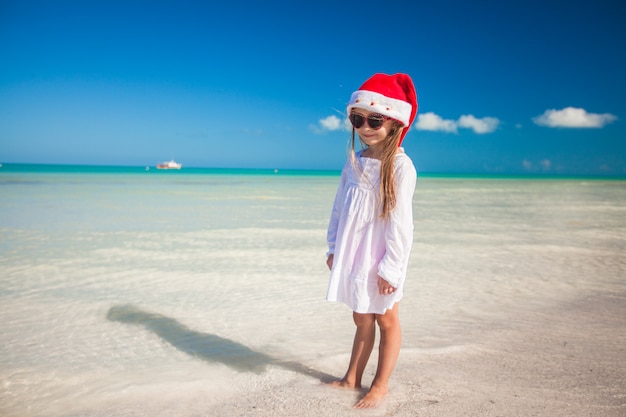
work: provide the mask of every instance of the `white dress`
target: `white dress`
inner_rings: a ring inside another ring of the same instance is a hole
[[[355,155],[359,170],[348,160],[343,168],[340,182],[334,203],[327,235],[329,251],[334,256],[326,300],[346,303],[354,312],[383,314],[402,298],[405,278],[413,240],[413,229],[412,202],[416,184],[417,174],[411,159],[401,149],[396,156],[394,166],[394,178],[396,189],[396,204],[388,219],[381,219],[380,197],[379,193],[380,163],[377,159],[362,157],[360,152]],[[379,275],[397,289],[394,293],[387,295],[379,295],[377,285]]]

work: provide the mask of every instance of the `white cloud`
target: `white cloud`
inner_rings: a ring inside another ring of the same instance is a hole
[[[548,159],[543,159],[537,164],[527,159],[522,160],[522,165],[525,170],[531,172],[537,172],[541,171],[546,172],[550,171],[552,168],[552,162]]]
[[[490,117],[486,117],[479,119],[472,115],[464,115],[459,118],[458,123],[460,127],[472,129],[477,134],[481,134],[490,133],[496,130],[500,122],[497,118]]]
[[[325,118],[319,120],[317,124],[309,126],[311,131],[317,134],[322,134],[327,131],[350,130],[350,122],[346,119],[341,119],[334,115],[332,115]]]
[[[532,119],[535,124],[543,126],[552,127],[581,128],[601,128],[608,124],[617,120],[617,117],[608,113],[601,114],[589,113],[584,109],[580,108],[568,107],[561,110],[552,109],[546,110],[543,114]]]
[[[332,131],[339,130],[341,127],[341,120],[336,116],[332,115],[320,120],[319,119],[319,123],[323,129],[329,130]]]
[[[533,163],[531,161],[524,159],[522,162],[523,167],[527,170],[532,170],[533,167]]]
[[[417,130],[440,131],[451,133],[457,133],[459,128],[465,128],[472,129],[475,133],[480,134],[490,133],[496,130],[500,122],[499,119],[491,117],[477,118],[472,115],[464,115],[459,118],[458,121],[448,119],[444,119],[440,116],[432,112],[422,114],[418,115],[416,126]]]
[[[427,112],[429,113],[419,114],[415,125],[416,129],[420,130],[435,131],[441,131],[453,133],[457,133],[457,123],[452,120],[446,120],[442,118],[436,114],[432,112]]]

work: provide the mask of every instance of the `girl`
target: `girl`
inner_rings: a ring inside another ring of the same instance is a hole
[[[352,94],[347,110],[353,127],[350,157],[344,166],[334,203],[327,235],[329,249],[327,263],[331,271],[327,300],[343,302],[351,308],[356,329],[350,362],[345,376],[331,385],[361,390],[361,380],[374,345],[377,324],[381,332],[377,372],[367,394],[355,404],[356,409],[376,407],[388,392],[388,382],[400,352],[401,338],[398,304],[403,294],[403,288],[413,236],[412,202],[417,176],[413,163],[400,146],[417,112],[416,94],[411,78],[405,74],[375,74]],[[358,135],[362,149],[355,153],[355,130]]]

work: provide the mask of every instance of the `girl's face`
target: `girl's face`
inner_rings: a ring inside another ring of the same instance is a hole
[[[351,113],[351,121],[361,139],[367,146],[373,150],[385,142],[393,126],[393,120],[377,113],[371,112],[361,109],[353,109]],[[382,126],[376,128],[377,121],[378,125],[382,119]],[[370,119],[371,121],[375,128],[370,126]],[[356,127],[363,121],[364,121],[360,127]],[[364,120],[359,120],[359,116]],[[353,115],[356,116],[353,120]]]

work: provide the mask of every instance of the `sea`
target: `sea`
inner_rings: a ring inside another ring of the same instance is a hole
[[[344,375],[354,333],[351,312],[345,305],[324,301],[329,274],[326,265],[326,229],[339,178],[339,171],[203,169],[159,170],[147,167],[108,167],[2,164],[0,172],[0,416],[137,416],[264,415],[235,407],[239,399],[296,385],[302,397],[302,415],[313,415],[306,398],[326,395],[317,391],[321,382]],[[401,359],[458,349],[476,341],[476,335],[525,312],[557,305],[589,294],[626,291],[626,180],[613,178],[505,177],[419,174],[414,201],[415,236],[400,315],[403,331]]]

